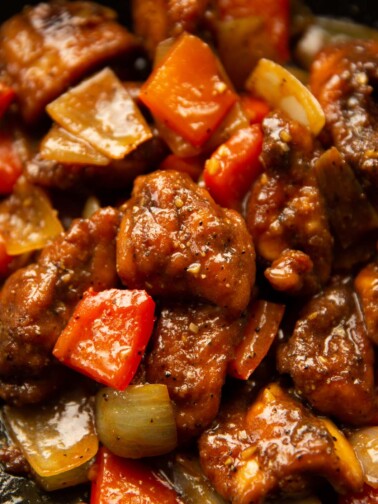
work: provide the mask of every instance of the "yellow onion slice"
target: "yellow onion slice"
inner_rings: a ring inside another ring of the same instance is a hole
[[[40,153],[43,158],[65,164],[100,165],[104,166],[110,164],[110,159],[99,152],[87,142],[72,134],[58,125],[54,124],[51,129],[43,139],[40,148]]]
[[[88,219],[97,211],[101,208],[101,206],[100,202],[96,196],[89,196],[86,201],[82,212],[82,217],[86,219]]]
[[[359,429],[351,435],[349,440],[363,469],[364,479],[367,484],[375,488],[378,488],[378,429],[377,425],[372,427],[367,427]]]
[[[92,146],[106,156],[112,159],[121,159],[134,149],[140,144],[152,137],[151,131],[135,103],[125,88],[116,76],[109,68],[105,69],[66,92],[46,107],[47,112],[57,123],[70,132],[89,142]]]
[[[309,90],[298,79],[282,66],[268,59],[262,58],[252,73],[247,80],[246,87],[251,93],[264,99],[272,107],[283,111],[292,119],[297,121],[304,126],[308,128],[315,135],[319,134],[325,123],[325,115],[319,103]]]
[[[95,432],[93,408],[93,398],[89,398],[83,390],[79,389],[66,392],[56,400],[45,405],[31,406],[19,408],[8,406],[4,407],[4,416],[11,435],[20,448],[35,474],[37,480],[45,490],[50,491],[79,484],[88,480],[87,471],[98,449],[98,440]]]
[[[110,451],[119,456],[131,458],[149,457],[168,453],[177,446],[177,434],[174,413],[166,385],[160,384],[146,384],[144,385],[131,385],[124,391],[117,391],[111,388],[104,388],[99,391],[96,397],[96,426],[100,440]]]
[[[0,230],[5,243],[6,250],[9,255],[17,255],[43,248],[48,242],[62,232],[63,228],[57,216],[56,212],[52,207],[49,199],[43,189],[32,185],[28,183],[21,177],[15,186],[14,193],[0,203]]]

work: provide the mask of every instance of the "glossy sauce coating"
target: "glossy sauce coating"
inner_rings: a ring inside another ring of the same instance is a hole
[[[269,265],[273,262],[272,269],[267,271],[266,275],[274,287],[284,291],[307,293],[315,292],[328,280],[331,268],[333,239],[329,231],[327,218],[323,201],[320,195],[312,164],[320,149],[307,129],[277,113],[268,117],[263,121],[264,137],[262,160],[265,170],[253,186],[247,209],[247,225],[254,239],[257,255],[262,263]],[[290,252],[291,257],[288,256],[289,250],[303,253]],[[297,275],[297,279],[292,277],[293,272]]]
[[[282,373],[290,373],[298,392],[320,412],[342,421],[358,425],[369,422],[376,410],[374,379],[374,354],[372,345],[368,338],[356,297],[349,283],[336,279],[324,292],[313,298],[305,307],[296,323],[294,332],[287,342],[283,343],[278,353],[278,370]]]
[[[51,352],[54,345],[77,303],[86,289],[92,287],[97,290],[114,287],[117,283],[115,264],[115,236],[119,222],[119,213],[111,208],[102,209],[89,220],[84,219],[75,221],[69,231],[63,234],[45,248],[37,262],[15,272],[4,285],[0,298],[0,396],[10,402],[19,403],[39,402],[56,388],[59,378],[59,370],[55,373]]]
[[[125,205],[122,210],[124,214],[117,240],[117,268],[119,276],[127,288],[145,288],[153,295],[168,297],[195,297],[209,301],[224,308],[230,312],[238,314],[245,309],[249,301],[255,275],[255,256],[252,241],[242,218],[237,212],[219,207],[212,199],[206,190],[198,186],[187,175],[172,171],[158,171],[136,179],[131,199]]]
[[[43,113],[44,106],[55,98],[92,68],[108,59],[125,53],[136,48],[138,44],[134,36],[115,22],[115,13],[110,9],[88,2],[51,2],[29,7],[2,25],[0,32],[0,57],[4,64],[12,85],[16,88],[23,118],[30,123]]]
[[[163,383],[167,385],[170,395],[176,406],[176,419],[178,432],[182,442],[201,433],[211,422],[216,416],[220,404],[221,390],[226,378],[227,364],[233,354],[233,350],[239,339],[242,320],[229,321],[220,308],[209,305],[193,304],[189,305],[173,303],[164,306],[158,320],[151,350],[146,362],[146,380],[153,383]]]
[[[362,473],[353,451],[349,448],[342,436],[336,435],[331,426],[311,413],[298,401],[292,398],[277,384],[273,383],[262,390],[251,406],[241,400],[236,400],[233,406],[222,412],[217,424],[202,435],[199,442],[201,463],[205,473],[221,494],[235,504],[255,504],[263,502],[266,495],[281,490],[293,493],[300,491],[306,486],[306,474],[313,472],[320,473],[341,489],[360,489],[362,485]]]

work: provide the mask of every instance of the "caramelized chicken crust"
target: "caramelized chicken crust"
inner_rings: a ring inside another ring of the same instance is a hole
[[[275,289],[297,294],[316,292],[328,280],[331,269],[333,240],[329,230],[327,217],[323,201],[319,191],[313,168],[314,161],[321,151],[307,129],[275,112],[263,121],[264,137],[262,160],[265,170],[253,187],[247,210],[247,225],[253,237],[257,255],[263,265],[273,265],[265,274]]]
[[[298,392],[320,412],[342,421],[353,424],[363,424],[369,422],[376,413],[376,405],[374,381],[374,354],[372,345],[367,336],[366,330],[354,292],[349,282],[336,279],[323,292],[308,302],[297,321],[292,336],[279,348],[277,366],[280,373],[289,373],[293,379]]]
[[[211,422],[215,417],[218,411],[221,395],[221,390],[226,378],[227,364],[232,357],[234,348],[239,339],[242,324],[242,320],[230,321],[219,307],[209,305],[193,304],[174,304],[164,305],[157,323],[152,345],[152,349],[146,361],[146,377],[148,382],[157,383],[165,383],[176,406],[176,419],[179,436],[182,442],[200,434]]]
[[[33,7],[27,7],[20,13],[2,24],[0,30],[0,59],[16,93],[22,115],[25,121],[32,123],[43,113],[44,107],[92,69],[105,62],[135,49],[139,45],[135,36],[116,22],[116,13],[110,9],[95,3],[82,1],[74,2],[57,1],[41,3]]]
[[[115,263],[115,238],[119,223],[119,213],[110,207],[99,211],[90,219],[75,220],[68,232],[62,234],[43,250],[37,262],[17,271],[10,276],[1,290],[0,299],[0,397],[8,402],[12,402],[17,404],[39,402],[55,390],[60,373],[53,368],[55,364],[51,352],[56,341],[85,290],[92,286],[96,291],[117,286],[117,279]]]
[[[124,206],[122,210],[124,214],[117,240],[117,267],[119,276],[126,287],[147,289],[152,295],[168,297],[196,297],[210,302],[222,307],[235,314],[242,312],[248,304],[255,277],[255,256],[252,241],[242,217],[235,211],[222,208],[215,203],[206,190],[194,183],[188,175],[173,171],[158,171],[136,179],[131,199]]]
[[[306,477],[313,473],[325,476],[338,490],[359,490],[363,483],[361,468],[352,449],[340,431],[329,421],[315,416],[300,402],[293,398],[276,383],[272,383],[262,390],[256,400],[249,406],[245,400],[238,400],[222,412],[215,426],[207,430],[199,439],[200,458],[203,470],[219,493],[234,504],[259,504],[269,495],[282,490],[286,493],[290,490],[294,494],[304,488]]]

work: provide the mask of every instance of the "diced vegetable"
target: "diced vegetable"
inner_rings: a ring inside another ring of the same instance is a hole
[[[200,156],[182,158],[174,154],[169,154],[163,161],[159,166],[159,169],[164,170],[174,170],[189,174],[194,181],[197,181],[203,169],[204,162]]]
[[[212,152],[220,145],[225,142],[233,135],[241,129],[249,127],[249,122],[247,116],[244,111],[239,100],[233,106],[228,113],[220,125],[215,131],[204,147],[205,152]]]
[[[42,141],[40,148],[40,153],[43,158],[66,164],[100,165],[104,166],[110,164],[110,159],[103,155],[88,143],[77,136],[71,134],[65,129],[54,124],[49,132]]]
[[[98,393],[96,399],[96,421],[97,431],[101,442],[116,455],[129,458],[139,458],[167,454],[177,446],[177,437],[175,416],[166,385],[160,384],[145,384],[143,385],[131,385],[124,391],[117,391],[110,388],[101,389]]]
[[[193,157],[206,153],[212,152],[221,144],[227,140],[240,129],[248,127],[249,123],[246,115],[239,102],[236,102],[232,107],[221,123],[214,132],[207,142],[200,147],[195,147],[180,135],[167,126],[163,122],[156,120],[155,122],[160,135],[164,140],[175,155],[182,158]]]
[[[263,137],[261,129],[259,125],[253,125],[235,133],[232,137],[219,147],[206,162],[203,175],[206,186],[217,203],[223,206],[234,208],[238,208],[243,197],[250,188],[253,182],[262,170],[259,158],[262,148]]]
[[[94,196],[89,196],[86,201],[83,209],[82,216],[84,218],[90,218],[95,212],[101,208],[101,206],[99,200]]]
[[[141,89],[140,96],[141,101],[148,107],[156,118],[175,131],[196,147],[203,145],[210,137],[237,99],[236,95],[224,80],[221,75],[218,61],[207,44],[194,35],[184,33],[173,45],[159,66],[156,67]]]
[[[87,141],[97,150],[111,159],[120,159],[133,150],[140,144],[152,137],[150,129],[136,105],[122,84],[109,68],[105,69],[65,93],[46,107],[47,112],[60,125],[73,134]]]
[[[152,299],[145,291],[110,289],[97,293],[90,288],[77,306],[66,327],[58,339],[53,351],[54,356],[63,363],[104,384],[120,390],[124,389],[133,377],[140,362],[153,329],[155,304]]]
[[[264,100],[253,97],[249,94],[243,93],[240,98],[241,98],[241,105],[248,118],[250,124],[261,123],[265,116],[270,112],[270,108],[268,104]]]
[[[1,234],[5,242],[6,252],[10,255],[18,255],[27,252],[43,248],[48,242],[63,231],[62,226],[48,198],[43,190],[28,183],[22,178],[20,178],[12,194],[0,204],[0,224]]]
[[[374,426],[375,427],[367,427],[359,429],[352,434],[349,440],[356,454],[356,455],[362,466],[364,475],[364,479],[367,484],[378,489],[378,427]]]
[[[229,364],[228,370],[231,375],[237,378],[247,380],[259,365],[268,352],[277,334],[285,309],[284,305],[278,304],[263,300],[258,300],[252,305],[247,323],[244,330],[243,338],[236,349],[234,358]]]
[[[289,38],[290,4],[289,0],[249,0],[227,1],[217,0],[217,4],[221,20],[227,20],[247,18],[251,16],[261,17],[264,22],[264,29],[265,35],[260,34],[257,39],[257,44],[261,52],[260,56],[266,57],[268,53],[275,61],[285,62],[289,57]],[[234,59],[239,61],[239,57]],[[240,35],[236,34],[237,38]]]
[[[273,108],[278,108],[284,112],[292,119],[297,121],[309,129],[315,135],[319,134],[325,123],[325,115],[318,101],[304,85],[285,68],[274,62],[263,58],[259,62],[257,66],[248,79],[245,87],[253,94],[266,100],[269,105]]]
[[[239,89],[243,87],[246,79],[257,63],[262,56],[274,59],[275,53],[274,48],[271,47],[268,33],[265,27],[264,19],[260,16],[247,16],[239,19],[233,19],[221,20],[216,23],[216,31],[217,47],[222,63],[235,86]],[[238,57],[234,57],[237,53]]]
[[[322,418],[322,421],[331,435],[334,441],[334,445],[336,453],[340,461],[340,467],[341,473],[344,473],[349,480],[354,482],[356,489],[362,485],[363,475],[360,464],[357,458],[353,448],[341,430],[330,420],[326,418]]]
[[[161,138],[165,141],[172,153],[180,157],[193,157],[201,154],[205,147],[196,147],[175,131],[169,127],[162,121],[155,118],[155,124]]]
[[[112,503],[123,504],[183,504],[176,492],[168,485],[167,481],[147,466],[137,461],[118,457],[110,452],[105,448],[101,448],[98,454],[97,461],[97,473],[95,478],[92,483],[91,496],[90,504],[108,504]]]
[[[0,133],[0,195],[6,195],[11,193],[16,183],[22,172],[22,164],[14,145],[12,136],[2,130]],[[0,97],[0,103],[1,101],[1,95]]]
[[[205,476],[197,459],[184,455],[177,455],[172,465],[173,478],[173,482],[185,499],[185,500],[191,504],[226,504],[226,502],[214,489]]]
[[[88,397],[84,390],[78,389],[67,391],[60,397],[48,404],[19,408],[8,406],[4,408],[5,418],[11,433],[34,472],[39,483],[48,491],[75,485],[88,480],[87,473],[92,460],[98,449],[98,441],[94,425],[93,398]]]
[[[15,96],[15,91],[10,87],[5,84],[0,82],[0,118],[2,117],[10,105],[13,100]]]

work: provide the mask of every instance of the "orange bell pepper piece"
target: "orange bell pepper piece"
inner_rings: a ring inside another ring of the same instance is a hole
[[[208,45],[196,36],[184,33],[174,44],[160,64],[152,73],[140,90],[140,99],[151,111],[155,118],[161,121],[196,147],[203,145],[210,137],[232,106],[237,100],[237,96],[222,77],[218,61]]]

